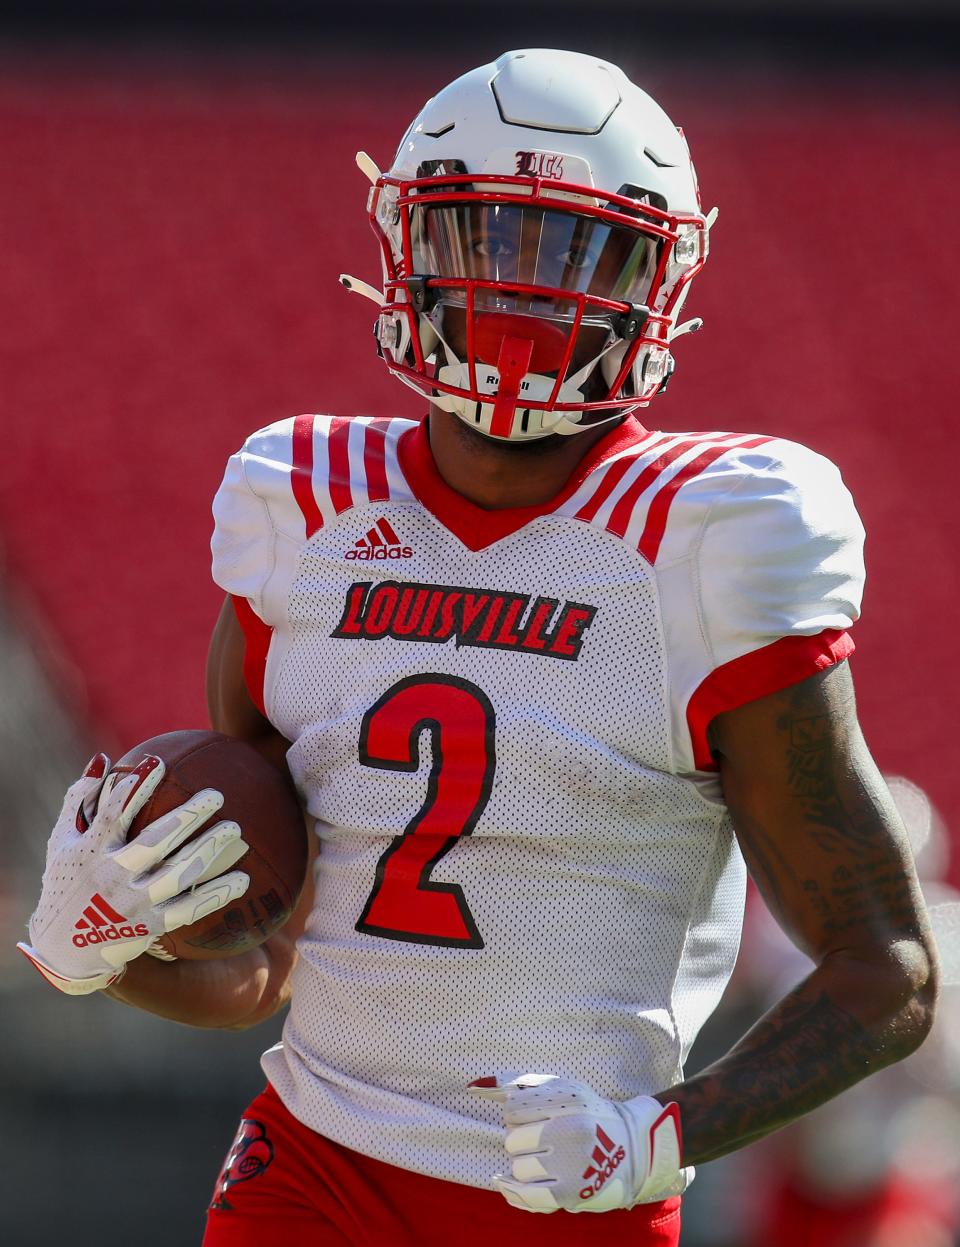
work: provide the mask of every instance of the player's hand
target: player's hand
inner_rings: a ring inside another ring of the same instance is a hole
[[[551,1075],[527,1074],[501,1085],[493,1078],[480,1078],[468,1087],[472,1093],[499,1102],[503,1107],[505,1149],[511,1161],[512,1176],[495,1175],[493,1182],[511,1206],[535,1212],[601,1212],[664,1199],[684,1191],[689,1177],[681,1167],[680,1115],[676,1104],[665,1105],[646,1095],[624,1102],[607,1101],[583,1083]]]
[[[207,788],[146,826],[129,844],[126,837],[134,817],[156,789],[164,774],[164,763],[151,754],[129,775],[111,775],[109,758],[99,753],[69,790],[49,842],[39,903],[29,922],[29,943],[17,944],[41,974],[58,989],[69,994],[87,994],[116,982],[128,962],[148,949],[153,940],[230,903],[246,891],[250,878],[240,870],[225,874],[248,849],[236,822],[221,821],[176,853],[185,840],[223,806],[222,794]]]

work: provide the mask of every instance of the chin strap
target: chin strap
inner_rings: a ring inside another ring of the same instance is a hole
[[[520,387],[527,373],[534,343],[521,337],[505,336],[497,360],[498,388],[490,403],[478,403],[465,397],[435,392],[431,400],[440,409],[460,416],[474,427],[474,411],[479,406],[482,415],[491,414],[490,431],[486,435],[502,440],[509,439],[515,412],[519,405]],[[619,419],[645,403],[638,399],[635,405],[619,408],[613,415],[581,424],[583,413],[542,412],[542,417],[555,416],[554,422],[540,427],[536,433],[525,435],[531,439],[553,433],[569,436]],[[569,401],[584,397],[583,387],[604,358],[621,343],[614,337],[599,353],[565,382],[560,391],[560,400]],[[368,283],[349,274],[339,274],[339,281],[347,291],[358,294],[372,302],[382,311],[386,304],[386,295]],[[438,316],[427,318],[443,349],[447,370],[464,370],[467,376],[456,378],[470,383],[469,365],[455,354],[440,330]],[[698,318],[683,323],[671,334],[671,339],[699,329],[703,322]],[[539,374],[530,374],[530,381],[552,389],[557,379]],[[357,164],[375,181],[379,174],[371,160],[369,170],[360,162],[365,153],[358,153]],[[405,376],[399,379],[417,392],[423,392]],[[478,361],[475,367],[488,367]]]
[[[458,415],[479,432],[499,440],[509,440],[515,411],[523,402],[518,402],[520,385],[526,375],[529,384],[542,391],[544,397],[551,392],[556,383],[556,378],[538,374],[526,374],[533,345],[527,338],[504,337],[496,366],[498,377],[497,394],[490,394],[490,402],[480,402],[464,397],[438,392],[430,400],[442,410]],[[553,412],[531,409],[531,415],[541,415],[541,428],[524,435],[523,440],[530,440],[553,433],[568,436],[620,419],[635,408],[631,406],[619,409],[609,417],[581,424],[583,412]],[[458,357],[441,333],[438,315],[430,318],[430,323],[443,351],[447,366],[440,371],[440,378],[466,389],[471,383],[469,364]],[[605,356],[620,343],[614,337],[597,355],[564,382],[559,395],[560,400],[570,402],[585,398],[583,387]],[[481,417],[490,417],[489,432],[477,423],[477,408]],[[515,358],[523,367],[518,374],[510,361]],[[490,367],[477,360],[476,368]]]

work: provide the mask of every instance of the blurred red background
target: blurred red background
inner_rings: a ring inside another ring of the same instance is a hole
[[[365,217],[366,182],[352,161],[361,146],[385,167],[408,120],[431,92],[476,59],[451,53],[400,72],[367,57],[359,74],[333,59],[154,61],[143,53],[124,59],[17,57],[0,80],[0,159],[8,180],[0,236],[6,278],[0,340],[5,453],[0,486],[0,535],[17,595],[90,743],[117,750],[161,730],[205,723],[202,678],[206,642],[220,599],[208,573],[209,508],[226,458],[255,427],[300,411],[420,414],[420,401],[389,378],[373,352],[372,308],[337,286],[342,270],[376,282],[380,263]],[[897,80],[775,77],[747,70],[705,77],[623,59],[624,68],[659,98],[690,139],[707,207],[721,205],[713,252],[687,306],[707,322],[702,334],[678,343],[678,377],[645,415],[655,428],[756,430],[794,437],[835,459],[852,489],[868,529],[868,589],[853,664],[866,734],[882,767],[918,782],[958,828],[951,718],[958,682],[953,631],[959,605],[955,463],[958,252],[949,213],[960,192],[960,120],[954,95]]]

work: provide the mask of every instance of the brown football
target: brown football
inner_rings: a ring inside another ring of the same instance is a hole
[[[225,908],[158,938],[150,951],[163,959],[203,960],[234,956],[258,946],[284,924],[295,906],[304,882],[307,859],[307,835],[303,815],[291,780],[283,775],[243,741],[209,730],[180,730],[156,736],[127,751],[111,769],[122,774],[137,768],[147,753],[161,757],[166,767],[162,782],[134,819],[127,838],[132,839],[147,825],[204,788],[215,788],[223,794],[224,806],[188,839],[194,839],[220,820],[232,820],[240,825],[248,850],[232,869],[245,871],[251,880],[245,895]]]

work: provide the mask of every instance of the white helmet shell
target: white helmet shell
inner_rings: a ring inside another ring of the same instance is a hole
[[[648,402],[673,372],[669,346],[691,280],[706,259],[708,230],[686,141],[660,106],[616,66],[595,57],[569,51],[530,49],[513,51],[458,78],[427,102],[404,136],[390,170],[377,181],[370,202],[371,222],[383,245],[385,302],[378,326],[381,355],[395,375],[489,436],[516,439],[579,431],[586,411],[610,420]],[[458,304],[460,317],[476,317],[478,297],[465,273],[424,271],[421,239],[428,209],[416,206],[418,196],[429,204],[498,203],[521,213],[599,220],[608,236],[613,228],[656,243],[642,291],[609,290],[531,280],[473,282],[477,289],[536,290],[568,307],[564,329],[575,338],[582,325],[608,323],[606,340],[587,365],[564,355],[564,373],[530,364],[529,350],[508,379],[501,358],[485,357],[479,382],[477,360],[449,341],[435,303]],[[595,390],[602,376],[608,390],[600,396]],[[460,278],[459,293],[450,288]]]
[[[460,159],[471,173],[517,174],[517,158],[525,152],[551,152],[577,158],[590,173],[589,184],[612,193],[624,185],[636,185],[661,196],[672,213],[692,214],[700,211],[697,183],[686,140],[657,102],[627,78],[620,68],[598,58],[570,51],[535,49],[506,52],[493,63],[467,72],[429,100],[409,127],[389,172],[398,179],[413,179],[424,162]]]

